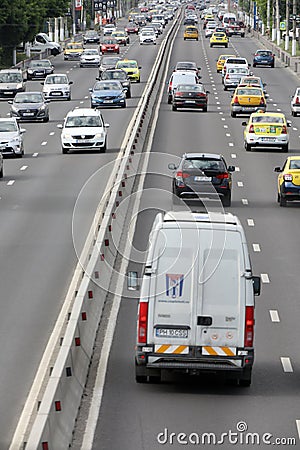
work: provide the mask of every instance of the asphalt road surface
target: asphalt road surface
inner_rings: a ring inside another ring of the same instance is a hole
[[[195,60],[202,68],[202,81],[210,92],[208,112],[184,111],[172,112],[164,93],[153,144],[143,198],[140,209],[147,208],[140,216],[137,226],[134,244],[139,250],[146,250],[148,233],[156,211],[172,209],[170,172],[167,167],[168,162],[174,162],[185,152],[200,151],[222,153],[229,164],[238,168],[233,175],[233,190],[232,205],[228,210],[239,217],[246,232],[254,273],[263,277],[262,293],[256,302],[256,359],[253,372],[253,381],[250,388],[242,388],[225,384],[214,378],[196,377],[167,378],[161,385],[136,385],[134,375],[134,354],[137,301],[123,297],[110,356],[103,398],[93,445],[93,450],[155,450],[161,448],[179,449],[185,445],[178,442],[178,433],[185,433],[187,437],[181,436],[181,440],[187,440],[190,434],[215,433],[221,448],[265,448],[268,444],[263,442],[263,434],[270,433],[264,439],[277,447],[299,447],[298,422],[300,415],[299,397],[300,391],[299,375],[300,305],[299,251],[300,247],[299,219],[300,205],[296,203],[289,204],[287,208],[280,208],[277,202],[275,166],[281,166],[287,156],[276,150],[256,150],[247,153],[243,146],[243,117],[230,118],[230,93],[223,90],[221,75],[216,72],[216,58],[223,53],[236,53],[252,62],[252,54],[262,45],[253,38],[232,37],[228,49],[209,47],[209,41],[203,38],[198,41],[183,41],[183,27],[181,27],[175,41],[170,63],[170,68],[179,60]],[[299,82],[295,75],[278,63],[275,68],[256,68],[252,71],[261,77],[267,85],[269,111],[283,111],[291,121],[289,154],[299,154],[300,118],[291,118],[289,100]],[[160,194],[155,197],[156,208],[149,208],[149,189],[158,189]],[[243,442],[246,432],[258,434],[252,446]],[[223,444],[220,435],[231,431],[238,436],[225,437]],[[296,444],[288,443],[287,438],[295,438]],[[199,448],[211,448],[207,441]],[[184,447],[191,448],[198,447],[190,442]],[[142,49],[145,56],[149,49]]]

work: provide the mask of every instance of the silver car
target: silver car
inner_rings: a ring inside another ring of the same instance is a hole
[[[49,100],[45,100],[43,93],[39,92],[23,92],[21,93],[17,93],[13,100],[11,100],[7,103],[11,104],[10,116],[14,117],[20,121],[36,121],[49,122],[49,105],[48,107]]]
[[[224,90],[226,90],[230,88],[235,88],[239,85],[241,78],[250,75],[249,69],[245,67],[246,68],[235,67],[237,68],[228,68],[224,77],[223,82],[224,86]]]
[[[298,116],[296,115],[300,114],[300,87],[297,87],[293,96],[291,96],[291,112],[292,116]]]
[[[16,118],[0,118],[0,152],[4,155],[9,155],[19,157],[23,157],[24,153],[23,135],[26,130],[20,128]]]
[[[80,57],[80,67],[99,67],[100,63],[100,56],[99,51],[95,48],[90,48],[84,50]]]

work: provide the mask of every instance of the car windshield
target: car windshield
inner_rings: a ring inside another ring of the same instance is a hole
[[[5,83],[21,83],[22,81],[22,75],[18,73],[1,73],[0,76],[0,82]]]
[[[66,48],[67,50],[74,49],[82,49],[82,45],[80,44],[67,44]]]
[[[118,63],[118,67],[123,68],[137,68],[137,63],[134,61],[124,61],[123,63],[123,61]]]
[[[181,63],[177,63],[176,68],[178,70],[183,70],[181,69],[190,70],[197,70],[197,67],[195,63],[183,62]]]
[[[118,57],[114,58],[110,57],[103,57],[102,60],[102,65],[115,65],[119,60],[119,58]]]
[[[100,118],[101,117],[95,116],[74,116],[76,117],[71,116],[66,119],[65,127],[67,128],[76,127],[101,127],[102,125]]]
[[[212,36],[217,37],[224,37],[225,35],[225,33],[221,32],[217,32],[219,33],[214,33],[214,35]]]
[[[252,118],[252,122],[255,123],[274,123],[283,124],[284,122],[284,121],[283,117],[277,116],[272,116],[264,114],[264,115],[259,116],[255,116]]]
[[[34,60],[32,61],[31,61],[29,66],[30,68],[35,67],[50,67],[51,65],[50,61],[44,60]]]
[[[90,30],[92,31],[87,31],[86,34],[86,36],[90,37],[95,36],[97,36],[98,35],[96,31],[94,31]]]
[[[105,39],[103,42],[104,45],[110,44],[112,45],[116,45],[117,43],[116,39],[112,39],[113,38],[109,39]]]
[[[1,121],[0,124],[0,132],[13,132],[18,131],[17,125],[12,121]]]
[[[16,95],[14,99],[14,103],[41,103],[43,102],[43,98],[41,94],[37,93],[31,93],[33,94],[28,93],[22,94],[24,93],[16,94]]]
[[[262,96],[262,93],[260,89],[249,89],[245,88],[247,89],[238,89],[236,93],[237,95],[246,96]]]
[[[224,172],[226,170],[224,164],[222,160],[218,160],[208,159],[200,158],[202,159],[186,159],[183,164],[183,169],[190,169],[211,170],[215,170]]]
[[[270,56],[272,53],[270,51],[260,50],[262,51],[257,51],[257,52],[256,54],[260,56],[265,56],[263,57],[267,56]]]
[[[83,54],[84,55],[99,55],[99,54],[97,49],[88,49],[84,51]]]
[[[113,82],[101,82],[103,81],[96,83],[94,87],[94,90],[106,90],[104,91],[113,90],[118,90],[122,89],[121,83],[117,81]]]
[[[123,80],[127,79],[127,75],[126,72],[122,71],[106,71],[108,72],[103,72],[101,78],[104,80],[112,80],[110,79],[119,80]]]
[[[48,76],[45,81],[45,84],[68,84],[68,80],[66,76],[59,76],[53,75],[55,76]]]

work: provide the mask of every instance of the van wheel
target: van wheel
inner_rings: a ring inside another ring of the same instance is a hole
[[[177,108],[173,103],[172,107],[172,111],[177,111]]]
[[[243,379],[241,380],[240,378],[239,382],[239,386],[244,387],[250,387],[251,383],[251,378],[249,379]]]
[[[149,376],[149,383],[155,384],[159,384],[161,381],[161,376],[159,375],[157,376]]]

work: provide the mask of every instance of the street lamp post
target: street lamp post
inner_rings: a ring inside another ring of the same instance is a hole
[[[280,15],[279,4],[279,0],[276,0],[276,30],[277,44],[279,47],[281,40],[280,23]]]
[[[286,27],[285,42],[285,50],[288,51],[289,47],[289,0],[286,0],[286,24],[285,29]]]

